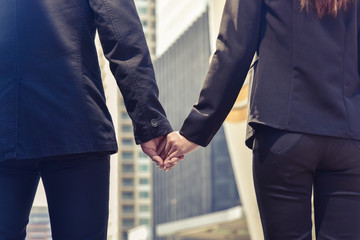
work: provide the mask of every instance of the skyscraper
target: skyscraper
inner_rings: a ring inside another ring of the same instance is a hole
[[[180,0],[157,0],[157,23],[158,21],[157,30],[157,55],[161,55],[171,46],[206,9],[208,4],[209,0]]]
[[[147,42],[152,58],[154,59],[156,52],[156,0],[135,0],[135,2],[138,12],[140,18],[142,23],[143,28]]]
[[[154,236],[158,239],[166,234],[157,231],[160,227],[165,225],[170,226],[166,231],[173,227],[178,230],[188,223],[184,220],[223,211],[240,212],[240,202],[223,128],[221,128],[207,148],[201,148],[190,154],[170,172],[165,173],[154,169],[153,173],[154,181]],[[164,54],[158,57],[155,63],[155,68],[160,91],[160,99],[163,104],[171,123],[175,129],[179,129],[183,121],[188,114],[193,104],[197,99],[202,84],[208,69],[210,56],[209,27],[208,10],[205,10],[193,24],[166,50]],[[241,237],[240,230],[246,235],[246,228],[241,228],[241,215],[237,214],[238,227],[234,231],[235,237]],[[168,236],[173,236],[170,232]],[[205,237],[201,239],[209,239]]]
[[[117,135],[119,151],[116,155],[112,156],[111,166],[110,197],[110,210],[108,240],[126,240],[128,235],[129,230],[142,225],[148,226],[152,226],[152,181],[151,162],[149,158],[142,152],[140,147],[136,145],[133,136],[133,129],[131,120],[126,111],[123,99],[117,88],[115,80],[109,70],[108,64],[104,57],[98,43],[100,64],[102,71],[102,75],[108,106],[112,115]],[[150,53],[154,59],[156,50],[156,21],[155,0],[135,0],[135,2],[143,27]]]
[[[131,120],[127,114],[122,96],[116,86],[116,82],[108,68],[108,64],[99,50],[100,62],[105,91],[107,98],[107,104],[112,115],[113,120],[117,136],[119,149],[118,153],[112,156],[111,164],[110,185],[110,208],[108,238],[110,240],[118,240],[127,239],[127,232],[131,229],[138,226],[145,225],[150,226],[152,222],[152,189],[151,184],[152,180],[151,167],[152,162],[148,158],[135,143],[133,136],[133,129]]]

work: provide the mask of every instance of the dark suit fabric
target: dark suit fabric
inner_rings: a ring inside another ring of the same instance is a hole
[[[301,11],[299,0],[227,0],[217,41],[217,49],[213,57],[200,97],[181,129],[181,133],[190,140],[205,147],[217,131],[231,109],[242,86],[255,53],[258,57],[254,64],[255,72],[251,90],[249,122],[250,127],[259,124],[292,131],[355,139],[360,139],[360,96],[359,51],[360,5],[358,0],[354,1],[346,12],[342,11],[337,17],[325,16],[320,19],[314,9],[310,7],[309,12]],[[249,128],[247,145],[251,148],[254,131]]]
[[[293,132],[266,127],[262,127],[256,131],[253,153],[254,157],[254,181],[259,208],[263,225],[265,240],[312,240],[311,202],[312,190],[314,194],[315,232],[318,240],[355,240],[360,239],[360,141],[348,139]]]
[[[1,195],[0,202],[0,239],[5,240],[24,240],[26,233],[26,226],[29,219],[29,214],[41,175],[46,194],[51,223],[52,239],[57,240],[107,240],[109,190],[110,158],[108,153],[86,153],[61,156],[54,156],[40,159],[10,160],[0,162],[0,191]]]
[[[127,110],[133,121],[136,143],[142,143],[172,131],[158,100],[158,90],[155,80],[154,72],[141,24],[133,0],[42,0],[24,1],[10,0],[1,2],[0,14],[0,160],[33,158],[63,154],[103,151],[116,152],[117,148],[113,124],[106,103],[94,41],[96,29],[98,30],[104,53],[110,63],[110,67],[124,98]]]

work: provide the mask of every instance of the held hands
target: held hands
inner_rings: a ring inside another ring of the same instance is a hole
[[[188,140],[177,131],[176,131],[167,135],[166,145],[165,147],[166,157],[164,161],[164,171],[168,171],[172,168],[177,165],[180,159],[183,159],[184,155],[191,152],[195,150],[200,146]]]
[[[199,145],[189,141],[178,132],[173,132],[165,136],[159,137],[151,140],[145,143],[141,144],[141,147],[144,153],[148,155],[157,166],[166,171],[169,171],[172,167],[176,166],[178,162],[184,158],[184,155],[192,151],[193,151],[199,147]]]

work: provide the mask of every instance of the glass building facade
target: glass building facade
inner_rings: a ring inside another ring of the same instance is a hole
[[[200,148],[186,156],[184,161],[180,162],[171,172],[162,172],[155,168],[153,171],[154,235],[156,239],[156,225],[202,215],[238,206],[240,202],[223,128],[222,127],[207,148]],[[179,129],[190,111],[192,105],[196,102],[208,69],[210,56],[209,27],[208,13],[206,10],[189,28],[166,52],[157,59],[154,65],[160,92],[160,99],[165,109],[169,119],[174,129]]]

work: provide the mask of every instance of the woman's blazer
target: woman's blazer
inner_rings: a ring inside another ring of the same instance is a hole
[[[360,139],[360,97],[359,52],[360,5],[359,0],[355,0],[348,9],[337,16],[326,16],[319,18],[313,8],[301,11],[300,0],[227,0],[217,41],[217,49],[213,57],[200,97],[182,126],[181,133],[188,139],[203,146],[207,145],[221,125],[234,104],[246,76],[255,53],[259,58],[254,64],[255,72],[251,91],[249,125],[261,124],[276,128],[307,133],[355,139]],[[249,131],[247,145],[251,148],[253,132]]]
[[[172,130],[158,99],[158,89],[156,84],[152,65],[139,18],[133,0],[8,0],[1,1],[0,13],[0,160],[16,158],[21,159],[76,153],[100,151],[115,152],[117,148],[114,130],[110,115],[105,103],[105,99],[94,41],[96,29],[98,31],[105,55],[110,62],[110,66],[123,95],[128,112],[133,121],[136,143],[142,143],[159,136],[165,135]]]

